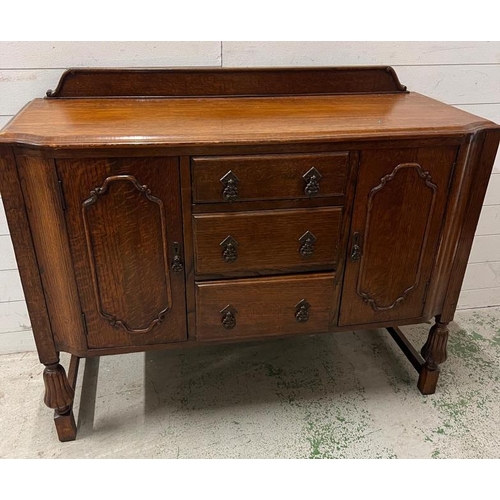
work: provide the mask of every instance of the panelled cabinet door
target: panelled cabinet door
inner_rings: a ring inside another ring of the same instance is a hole
[[[339,325],[350,325],[416,318],[422,315],[428,283],[430,279],[447,198],[447,191],[457,151],[454,147],[392,150],[369,150],[361,152],[360,163],[345,273]]]
[[[184,341],[187,337],[185,311],[185,281],[183,267],[182,223],[180,195],[179,167],[177,158],[116,158],[102,159],[57,160],[57,168],[66,207],[66,218],[74,267],[88,339],[88,348],[98,348]]]

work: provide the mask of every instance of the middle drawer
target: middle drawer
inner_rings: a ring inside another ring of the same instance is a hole
[[[204,214],[193,215],[195,270],[196,275],[219,276],[249,276],[323,269],[337,269],[342,211],[341,207],[296,209]]]

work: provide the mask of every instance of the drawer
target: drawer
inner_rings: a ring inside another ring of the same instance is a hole
[[[349,152],[337,152],[335,153],[272,155],[228,156],[218,157],[192,157],[193,203],[205,203],[237,201],[295,199],[344,195],[346,186]]]
[[[245,279],[241,280],[201,282],[196,282],[196,327],[198,340],[210,340],[253,337],[270,335],[326,332],[330,327],[330,319],[334,314],[335,294],[334,273],[312,274],[311,275]]]
[[[342,207],[330,207],[326,208],[277,210],[205,214],[193,215],[194,246],[195,252],[195,274],[200,275],[224,276],[266,274],[324,269],[335,270],[338,258]]]

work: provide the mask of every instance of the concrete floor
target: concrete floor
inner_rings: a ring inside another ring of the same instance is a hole
[[[436,395],[424,397],[416,389],[417,375],[384,330],[359,331],[265,342],[116,356],[81,362],[75,409],[80,423],[77,441],[62,444],[57,441],[51,411],[44,406],[42,371],[35,352],[0,356],[0,457],[69,458],[445,458],[500,458],[500,307],[458,312],[451,329],[447,361],[444,366]],[[402,328],[415,345],[422,345],[427,335],[428,325]]]

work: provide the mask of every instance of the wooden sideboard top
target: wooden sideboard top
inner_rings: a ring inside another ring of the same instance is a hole
[[[497,128],[494,123],[416,93],[395,94],[274,97],[152,99],[34,99],[0,133],[0,142],[32,146],[64,148],[126,146],[179,146],[264,144],[381,139],[462,135],[483,128]]]
[[[59,149],[168,146],[177,147],[290,144],[370,140],[388,140],[400,138],[462,136],[480,129],[499,127],[491,122],[416,93],[409,93],[399,81],[393,68],[384,66],[341,68],[257,68],[225,69],[221,68],[155,69],[72,69],[64,73],[55,91],[49,90],[46,99],[33,99],[0,133],[0,142],[35,147]]]

